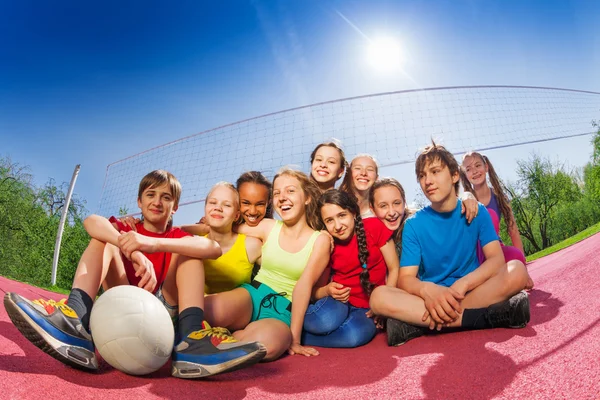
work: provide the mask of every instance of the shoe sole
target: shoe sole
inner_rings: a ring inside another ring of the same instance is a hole
[[[237,358],[228,362],[216,365],[206,365],[184,361],[173,361],[172,366],[172,376],[179,378],[190,379],[202,378],[226,372],[230,372],[236,370],[252,365],[259,362],[265,357],[267,352],[266,347],[259,343],[258,342],[259,348],[254,352],[250,353],[243,357]]]
[[[7,293],[4,297],[4,305],[8,315],[15,326],[23,335],[27,339],[37,347],[52,357],[65,364],[77,369],[89,372],[93,372],[97,370],[98,366],[95,354],[92,357],[90,351],[81,347],[69,345],[57,340],[40,327],[28,314],[24,312],[12,298],[11,293]]]

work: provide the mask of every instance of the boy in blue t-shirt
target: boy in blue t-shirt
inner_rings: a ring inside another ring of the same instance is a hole
[[[434,143],[424,149],[416,161],[415,171],[422,190],[432,204],[420,210],[406,221],[402,237],[401,265],[397,288],[382,286],[375,289],[370,298],[370,306],[375,314],[387,317],[388,344],[397,346],[422,335],[427,329],[457,328],[474,329],[501,327],[523,328],[529,321],[529,301],[526,293],[522,291],[527,283],[527,272],[523,263],[517,260],[506,263],[489,214],[484,206],[480,204],[478,216],[469,224],[461,212],[461,200],[457,199],[459,180],[459,167],[453,155],[442,146]],[[479,266],[476,250],[478,240],[483,248],[486,260]]]

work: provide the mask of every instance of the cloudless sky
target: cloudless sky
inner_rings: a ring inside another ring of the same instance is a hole
[[[600,1],[457,1],[315,1],[306,0],[238,1],[112,1],[92,2],[65,0],[57,2],[0,0],[0,155],[29,166],[39,185],[51,177],[58,182],[69,181],[75,164],[82,165],[75,192],[86,201],[90,212],[96,211],[107,165],[143,150],[228,123],[276,111],[346,97],[416,88],[462,85],[528,85],[600,91],[600,31],[598,27]],[[394,37],[400,44],[404,55],[403,73],[382,71],[369,64],[367,54],[370,40],[380,36]],[[563,154],[584,163],[589,157],[589,137],[580,140],[546,146],[550,155]],[[570,156],[564,152],[577,143]]]

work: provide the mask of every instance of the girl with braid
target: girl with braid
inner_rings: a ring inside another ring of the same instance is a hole
[[[317,184],[321,193],[334,188],[335,184],[342,176],[346,168],[346,161],[344,153],[339,144],[335,141],[331,141],[318,144],[311,154],[311,168],[310,179]]]
[[[499,222],[503,217],[506,223],[508,234],[511,239],[513,246],[507,246],[501,243],[506,262],[513,260],[518,260],[526,264],[523,245],[517,225],[510,204],[509,200],[505,193],[503,185],[488,157],[477,152],[468,152],[463,157],[461,168],[461,182],[466,192],[470,192],[474,194],[478,201],[482,203],[490,213],[497,233],[499,233]],[[534,285],[530,276],[525,289],[531,289]],[[478,257],[481,263],[483,260],[483,252],[480,248],[478,252]],[[491,186],[488,186],[488,176]]]
[[[369,307],[369,297],[375,287],[386,284],[395,287],[398,275],[399,261],[393,240],[389,240],[393,233],[377,218],[362,219],[356,199],[351,194],[333,189],[324,193],[319,200],[318,204],[322,220],[335,243],[329,265],[331,272],[331,282],[313,291],[313,298],[317,301],[308,307],[304,321],[303,344],[324,347],[350,348],[361,346],[371,341],[376,334],[377,326]]]

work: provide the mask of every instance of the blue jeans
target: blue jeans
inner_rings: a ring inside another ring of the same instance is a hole
[[[325,297],[320,299],[314,304],[310,304],[305,315],[302,338],[302,344],[305,345],[334,348],[351,348],[361,346],[371,341],[374,337],[376,333],[376,326],[372,318],[369,318],[365,315],[368,309],[355,307],[347,303],[343,303],[330,297]]]

